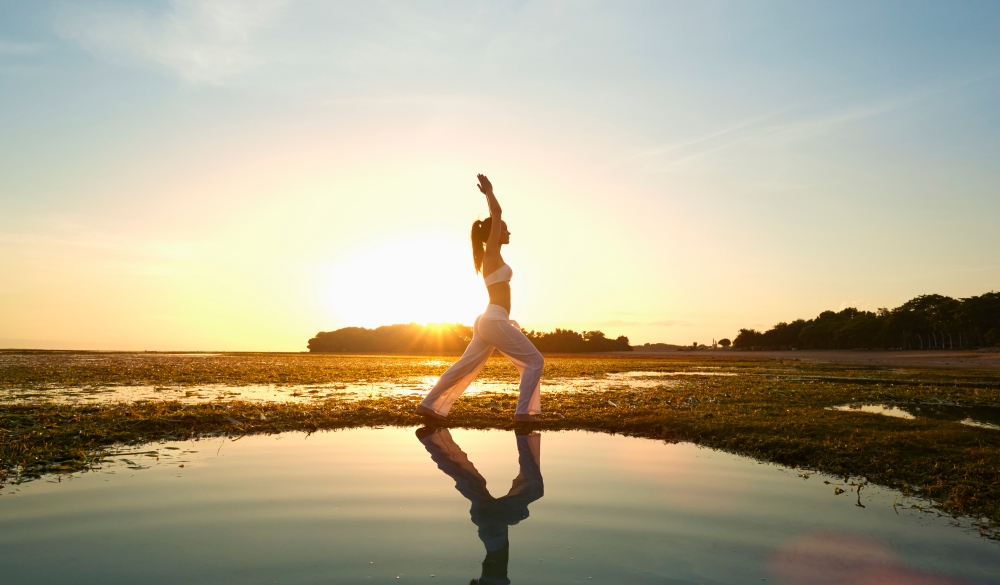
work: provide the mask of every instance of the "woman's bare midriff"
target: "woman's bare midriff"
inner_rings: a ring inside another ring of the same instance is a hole
[[[491,304],[499,305],[505,308],[509,314],[511,306],[511,295],[509,282],[498,282],[487,287]]]

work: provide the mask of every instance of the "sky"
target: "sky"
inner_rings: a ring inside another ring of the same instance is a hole
[[[1000,4],[994,2],[442,1],[213,0],[25,2],[0,0],[0,347],[126,350],[232,350],[301,351],[317,331],[405,322],[472,322],[489,301],[468,249],[471,221],[489,216],[474,175],[490,176],[512,235],[503,257],[513,267],[512,316],[526,329],[598,330],[636,342],[702,343],[833,309],[894,307],[921,293],[966,297],[997,289],[1000,278]]]

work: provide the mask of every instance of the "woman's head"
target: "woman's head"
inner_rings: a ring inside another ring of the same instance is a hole
[[[471,232],[471,240],[474,262],[477,273],[481,272],[482,270],[485,253],[485,245],[492,228],[492,217],[489,217],[484,220],[477,220],[473,222]],[[501,245],[509,243],[509,239],[510,233],[507,228],[506,222],[501,222],[501,230],[499,242]]]

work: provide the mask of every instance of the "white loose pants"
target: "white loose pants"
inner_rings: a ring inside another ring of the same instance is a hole
[[[484,313],[476,319],[473,329],[473,338],[460,359],[445,372],[420,404],[443,416],[447,415],[457,397],[463,393],[479,373],[495,348],[506,356],[520,372],[520,394],[515,414],[541,414],[540,393],[540,383],[544,362],[542,355],[520,330],[516,323],[510,320],[507,310],[498,305],[490,304]]]

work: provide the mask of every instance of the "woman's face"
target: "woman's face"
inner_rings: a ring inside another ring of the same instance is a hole
[[[510,233],[507,226],[506,222],[502,222],[501,226],[502,228],[500,239],[500,244],[509,244],[510,238]]]

